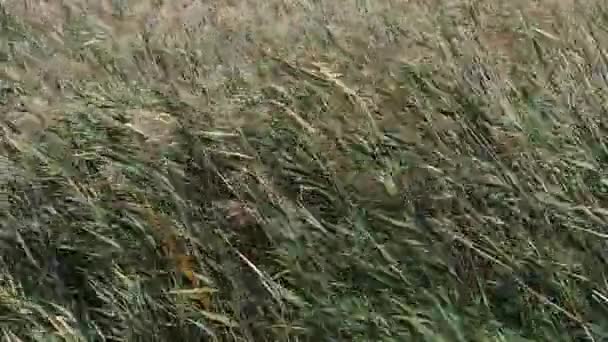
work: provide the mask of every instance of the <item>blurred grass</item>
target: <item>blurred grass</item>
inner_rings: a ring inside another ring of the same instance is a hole
[[[266,1],[218,2],[215,7],[197,3],[112,2],[119,9],[83,1],[33,2],[7,1],[0,15],[0,104],[2,108],[1,185],[9,209],[1,211],[0,330],[7,341],[103,340],[350,341],[608,341],[607,221],[608,159],[606,100],[607,9],[602,3],[461,1]]]

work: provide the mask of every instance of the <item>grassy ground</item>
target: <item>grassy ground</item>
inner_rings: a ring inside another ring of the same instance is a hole
[[[608,341],[608,53],[608,9],[593,2],[555,1],[373,1],[253,0],[154,4],[150,1],[8,1],[0,4],[0,45],[1,185],[0,331],[6,341],[266,341]]]

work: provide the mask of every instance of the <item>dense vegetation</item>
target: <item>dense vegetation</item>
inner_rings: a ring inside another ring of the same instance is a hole
[[[158,18],[138,16],[136,1],[115,1],[114,14],[78,6],[85,1],[65,1],[62,8],[21,8],[21,1],[5,1],[0,16],[1,199],[0,330],[6,341],[200,341],[608,341],[608,10],[601,5],[546,0],[500,3],[496,1],[248,1],[189,5],[184,11],[154,10]]]

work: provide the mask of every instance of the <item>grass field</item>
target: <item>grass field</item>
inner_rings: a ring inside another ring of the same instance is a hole
[[[315,0],[168,1],[0,0],[0,329],[5,341],[608,341],[608,6],[599,1]]]

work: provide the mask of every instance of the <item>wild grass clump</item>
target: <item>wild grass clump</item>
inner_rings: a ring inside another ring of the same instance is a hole
[[[63,8],[42,7],[54,16],[33,16],[16,1],[0,6],[0,103],[2,116],[0,195],[0,329],[5,340],[130,341],[317,341],[602,341],[608,338],[608,229],[608,157],[606,101],[607,41],[605,6],[545,1],[545,5],[448,2],[368,2],[252,1],[218,3],[216,7],[190,3],[184,12],[163,4],[150,13],[142,3],[124,2],[114,15],[66,2]]]

